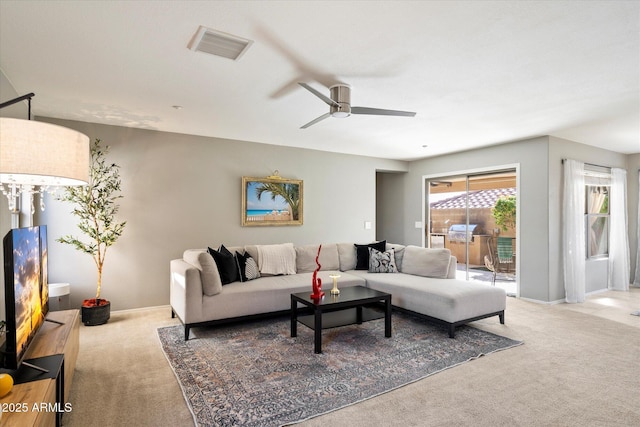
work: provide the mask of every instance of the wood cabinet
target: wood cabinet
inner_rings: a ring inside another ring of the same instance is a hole
[[[16,385],[15,384],[11,392],[0,400],[0,408],[3,412],[0,421],[0,425],[21,427],[28,426],[34,426],[51,427],[56,425],[56,409],[63,410],[72,408],[68,405],[56,408],[56,379],[45,379]],[[47,318],[65,323],[61,325],[50,322],[45,322],[37,333],[25,356],[25,360],[29,359],[57,354],[64,354],[64,392],[65,404],[68,399],[79,349],[79,329],[80,321],[79,310],[67,310],[48,313]]]

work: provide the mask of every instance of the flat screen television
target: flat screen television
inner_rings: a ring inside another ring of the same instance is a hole
[[[4,280],[6,319],[6,340],[2,350],[3,367],[7,369],[17,369],[23,361],[26,352],[38,330],[45,320],[48,309],[47,252],[47,230],[45,225],[33,227],[12,229],[3,239],[4,265]]]

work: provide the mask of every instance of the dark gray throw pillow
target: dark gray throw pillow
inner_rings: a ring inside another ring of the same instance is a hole
[[[372,243],[365,245],[355,244],[356,250],[357,261],[356,266],[356,270],[369,270],[369,248],[375,249],[381,252],[385,252],[386,248],[386,240]]]
[[[224,285],[240,280],[237,262],[234,255],[222,244],[218,250],[213,249],[209,247],[208,251],[214,259],[218,268],[222,283]]]

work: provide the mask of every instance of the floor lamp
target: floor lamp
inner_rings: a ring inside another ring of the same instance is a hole
[[[28,120],[0,117],[0,189],[7,198],[9,210],[13,213],[12,227],[16,229],[20,210],[20,198],[29,197],[32,215],[35,211],[34,195],[38,193],[40,200],[40,208],[44,210],[44,192],[49,192],[60,186],[86,185],[89,180],[89,166],[90,162],[89,139],[85,134],[60,126],[31,120],[31,99],[35,93],[31,93],[0,104],[0,109],[24,100],[28,100]]]

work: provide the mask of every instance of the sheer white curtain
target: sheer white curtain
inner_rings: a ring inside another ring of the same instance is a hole
[[[638,172],[638,186],[639,190],[637,218],[637,242],[638,246],[636,254],[637,258],[636,260],[635,277],[633,284],[640,287],[640,169]]]
[[[565,297],[567,303],[584,302],[586,290],[585,235],[584,221],[585,195],[584,162],[566,159],[564,163],[562,232]]]
[[[610,239],[608,263],[609,263],[609,287],[615,290],[627,291],[629,289],[630,275],[630,256],[628,234],[627,209],[626,196],[626,170],[617,168],[612,168],[611,172],[610,209]]]

